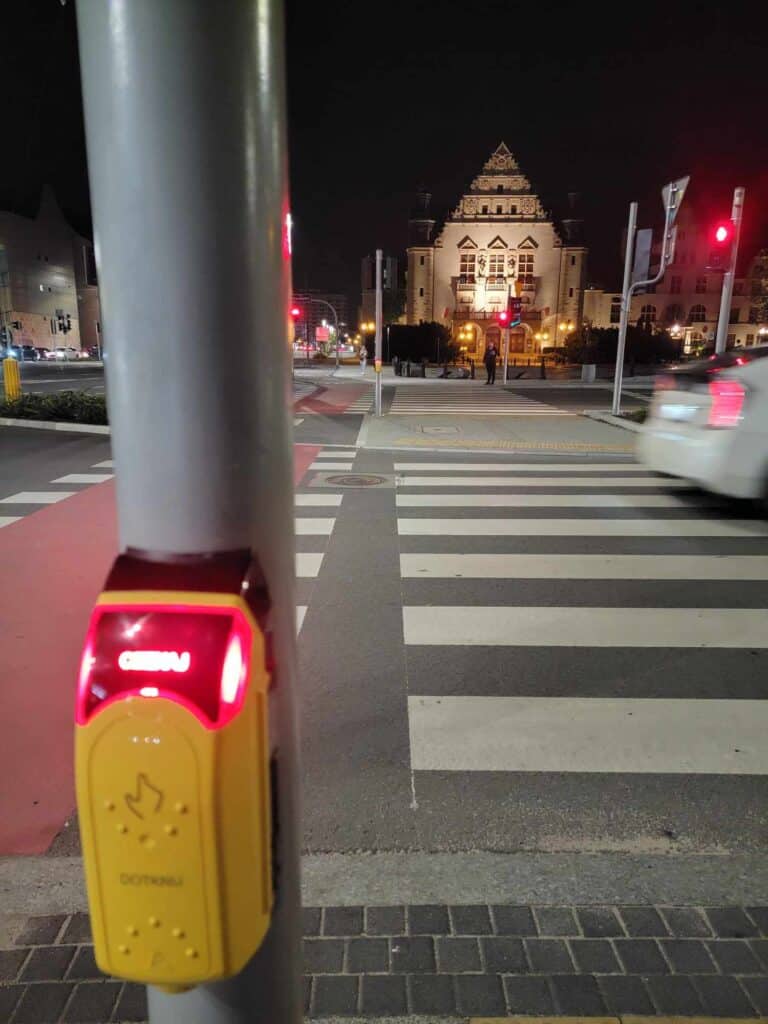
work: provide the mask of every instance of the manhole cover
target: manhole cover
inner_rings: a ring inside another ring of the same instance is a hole
[[[333,486],[364,487],[380,486],[389,482],[385,476],[369,474],[341,474],[339,475],[329,475],[325,477],[325,483]]]

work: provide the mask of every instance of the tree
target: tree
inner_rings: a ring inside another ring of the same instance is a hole
[[[630,325],[627,330],[625,358],[630,361],[641,363],[657,363],[673,361],[680,357],[680,342],[672,338],[667,332],[651,333]],[[569,361],[582,364],[595,363],[615,363],[618,342],[618,328],[592,328],[589,332],[589,341],[578,335],[571,336],[566,343],[565,349]]]
[[[423,322],[417,325],[404,325],[394,324],[390,326],[390,357],[395,355],[404,360],[419,362],[425,359],[431,362],[455,361],[456,347],[447,328],[435,322]]]

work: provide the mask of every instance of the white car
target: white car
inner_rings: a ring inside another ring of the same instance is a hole
[[[695,363],[676,367],[658,377],[648,417],[638,439],[637,451],[639,459],[653,471],[687,479],[707,490],[736,498],[759,500],[768,508],[768,345],[739,349]]]

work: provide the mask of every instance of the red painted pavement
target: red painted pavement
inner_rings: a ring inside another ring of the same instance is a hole
[[[294,403],[294,413],[323,413],[331,415],[345,412],[357,399],[365,394],[368,388],[354,384],[350,386],[336,387],[331,389],[321,387],[312,395],[301,399]]]
[[[112,482],[93,486],[61,502],[41,509],[0,530],[0,855],[44,853],[74,809],[73,752],[74,688],[87,619],[116,552],[114,490]],[[298,485],[321,446],[302,445],[295,450],[294,479]]]

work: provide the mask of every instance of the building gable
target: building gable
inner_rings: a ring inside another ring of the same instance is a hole
[[[509,248],[508,244],[497,234],[488,244],[487,249],[505,249]]]

